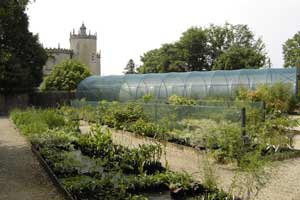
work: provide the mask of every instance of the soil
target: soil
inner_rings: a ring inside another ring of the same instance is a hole
[[[0,189],[0,199],[7,200],[63,200],[64,198],[60,195],[39,163],[31,151],[30,145],[24,137],[20,135],[11,122],[7,117],[0,117]]]

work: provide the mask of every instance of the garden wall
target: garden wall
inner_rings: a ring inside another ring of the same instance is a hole
[[[22,94],[18,95],[7,95],[9,96],[0,95],[0,115],[6,113],[13,108],[24,108],[28,105],[29,101],[29,96],[26,94]]]
[[[69,105],[71,100],[76,98],[75,97],[75,92],[55,91],[53,92],[34,92],[29,94],[9,95],[8,96],[0,95],[0,115],[8,113],[10,109],[17,108],[25,108],[29,106],[40,107],[38,108],[57,107],[58,105],[62,105],[64,104]]]
[[[58,107],[56,106],[67,104],[65,105],[70,105],[70,101],[74,99],[75,99],[75,92],[59,91],[52,91],[50,92],[36,92],[29,95],[29,105],[32,106],[44,108],[51,107]]]

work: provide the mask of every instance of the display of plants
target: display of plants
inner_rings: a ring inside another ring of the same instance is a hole
[[[37,150],[58,178],[63,187],[72,195],[74,199],[136,199],[147,199],[147,192],[168,190],[174,199],[185,199],[189,197],[195,197],[203,199],[232,199],[231,196],[218,189],[205,187],[187,174],[175,173],[168,170],[163,167],[160,162],[160,158],[162,154],[162,148],[158,145],[142,145],[136,148],[130,149],[113,143],[110,131],[99,124],[93,127],[89,133],[84,135],[79,132],[77,128],[70,127],[72,120],[77,120],[76,117],[71,117],[69,108],[54,110],[41,110],[29,109],[24,111],[16,110],[11,113],[11,119],[20,130],[24,134],[29,137],[32,144]],[[122,121],[133,121],[143,115],[132,113],[129,117],[125,116],[120,112],[117,116],[122,116]],[[28,128],[34,124],[38,124],[44,128],[32,129]],[[132,109],[130,106],[125,109]],[[34,116],[29,116],[31,112]]]
[[[223,199],[230,196],[223,192],[218,190],[208,176],[205,186],[195,181],[188,175],[171,172],[162,166],[160,159],[163,152],[161,145],[142,145],[136,148],[129,148],[114,144],[112,140],[111,129],[125,130],[137,134],[202,149],[214,156],[215,160],[219,163],[232,163],[236,165],[238,174],[246,172],[248,194],[260,187],[266,178],[265,167],[270,161],[287,159],[300,156],[299,151],[292,150],[290,140],[292,134],[290,128],[297,125],[297,121],[287,118],[286,113],[292,110],[296,104],[293,96],[285,95],[288,86],[275,85],[273,86],[258,86],[255,91],[247,91],[239,87],[234,101],[224,101],[224,105],[220,107],[220,100],[213,101],[214,106],[204,101],[197,101],[183,97],[171,96],[167,102],[154,102],[150,100],[124,103],[100,101],[96,107],[81,100],[81,106],[76,108],[65,106],[55,109],[28,109],[24,111],[16,110],[11,113],[10,117],[23,134],[27,136],[59,179],[61,183],[72,195],[76,199],[146,199],[146,192],[166,190],[176,199],[183,199],[191,197],[195,199]],[[92,128],[88,134],[80,134],[79,120],[88,121]],[[241,127],[241,108],[246,108],[245,127]],[[266,113],[258,101],[265,101]]]
[[[270,93],[271,89],[276,90],[274,95],[289,87],[284,85],[276,85],[272,87],[258,87],[257,90],[251,92],[263,93],[264,98],[249,98],[249,91],[244,91],[243,88],[237,88],[236,101],[223,101],[224,107],[220,106],[222,102],[216,100],[212,102],[212,107],[207,101],[198,101],[172,95],[166,103],[150,101],[146,103],[136,102],[131,102],[125,103],[101,101],[95,109],[94,113],[96,121],[100,124],[108,126],[115,129],[124,130],[145,136],[194,147],[200,149],[209,149],[217,155],[217,160],[220,161],[224,159],[238,162],[239,157],[235,157],[228,151],[241,151],[235,148],[229,149],[222,144],[226,144],[236,146],[240,145],[244,148],[245,140],[253,146],[253,148],[246,148],[244,152],[251,151],[261,151],[262,156],[267,154],[263,153],[272,146],[283,148],[289,147],[289,142],[291,134],[288,128],[298,124],[293,120],[288,119],[284,115],[287,110],[264,112],[262,102],[256,102],[256,100],[263,100],[272,99],[266,102],[266,106],[277,105],[275,97],[266,98],[266,93]],[[246,125],[243,129],[241,125],[241,107],[246,109]],[[292,95],[289,95],[284,104],[287,105],[291,101]],[[283,154],[289,151],[275,151],[271,154]],[[297,153],[289,154],[288,158],[293,155],[297,157]],[[84,105],[79,109],[84,111]],[[197,104],[204,105],[198,108]],[[234,135],[236,138],[229,138]],[[242,136],[243,131],[246,135]],[[279,109],[283,107],[275,107]],[[227,131],[225,127],[229,127]],[[285,156],[277,156],[281,158]]]

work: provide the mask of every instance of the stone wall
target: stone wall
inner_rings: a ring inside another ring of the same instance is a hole
[[[67,60],[72,58],[73,52],[71,50],[63,49],[46,49],[46,50],[48,54],[48,59],[44,67],[43,68],[43,74],[45,75],[49,75],[54,65],[60,64],[62,61]]]

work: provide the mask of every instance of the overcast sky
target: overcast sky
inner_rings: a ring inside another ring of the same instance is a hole
[[[140,64],[140,56],[147,51],[158,47],[162,44],[176,41],[186,29],[192,26],[207,26],[211,23],[221,25],[227,22],[234,24],[248,24],[251,30],[265,42],[273,67],[283,67],[282,44],[300,30],[300,0],[37,0],[29,6],[27,12],[29,16],[30,26],[30,30],[34,33],[38,33],[41,41],[45,47],[57,47],[59,42],[62,48],[69,48],[69,33],[74,29],[77,31],[83,21],[92,33],[97,32],[98,36],[97,46],[101,50],[102,58],[101,62],[102,68],[102,75],[121,74],[129,59],[134,59],[135,63]]]

